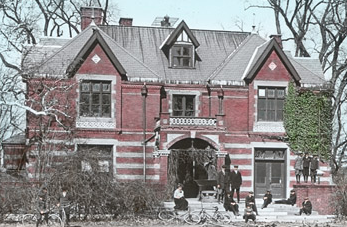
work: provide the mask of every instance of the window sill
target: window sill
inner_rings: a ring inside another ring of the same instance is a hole
[[[76,128],[80,128],[107,129],[112,129],[116,128],[116,126],[115,119],[111,118],[92,117],[80,117],[76,119]]]
[[[284,133],[285,131],[283,124],[283,122],[275,122],[259,121],[254,123],[253,130],[255,132],[270,132],[268,133],[277,132]]]

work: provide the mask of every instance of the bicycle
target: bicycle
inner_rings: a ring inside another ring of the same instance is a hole
[[[59,216],[60,215],[58,215],[54,213],[48,213],[48,226],[57,227],[59,226],[60,227],[62,226],[62,222]],[[36,225],[37,221],[37,214],[24,214],[21,219],[21,223],[26,226],[29,225]],[[48,212],[50,212],[49,210]]]
[[[188,224],[198,224],[200,221],[200,217],[196,214],[192,213],[190,210],[190,208],[189,207],[187,211],[178,211],[174,209],[172,210],[171,208],[170,210],[166,209],[161,210],[158,214],[158,218],[166,222],[170,222],[174,220],[179,221],[183,220],[184,221]]]
[[[231,216],[228,214],[224,214],[219,211],[217,205],[216,207],[215,205],[213,214],[208,213],[206,209],[202,207],[202,208],[200,211],[194,211],[195,215],[198,212],[198,214],[200,218],[200,222],[201,224],[208,223],[216,224],[220,223],[225,224],[229,224],[231,221]]]

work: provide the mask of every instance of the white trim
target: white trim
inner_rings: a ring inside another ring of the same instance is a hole
[[[261,86],[266,87],[285,87],[286,89],[286,91],[289,83],[288,81],[272,81],[266,80],[268,81],[260,80],[254,80],[253,86],[254,84],[254,89],[259,89],[257,88]]]
[[[116,179],[123,180],[140,180],[144,179],[144,176],[142,175],[118,175],[117,174]],[[158,180],[158,181],[160,180],[160,176],[158,175],[146,175],[146,179],[149,180]]]

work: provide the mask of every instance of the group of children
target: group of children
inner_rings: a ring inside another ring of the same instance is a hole
[[[300,179],[302,174],[304,178],[304,182],[307,183],[308,181],[308,177],[310,174],[311,178],[311,183],[316,183],[317,177],[317,171],[319,168],[319,159],[317,154],[312,155],[314,156],[308,156],[310,155],[306,152],[303,156],[303,153],[299,152],[297,157],[296,157],[294,166],[295,170],[296,180],[297,183],[300,183]]]

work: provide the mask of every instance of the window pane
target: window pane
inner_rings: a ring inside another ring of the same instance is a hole
[[[90,98],[89,94],[81,94],[80,100],[80,104],[85,105],[85,104],[89,104],[90,102]]]
[[[187,96],[186,99],[186,110],[191,111],[189,110],[194,110],[194,97],[190,96]]]
[[[100,116],[99,112],[100,114],[99,108],[100,110],[99,105],[92,105],[92,114],[95,118],[96,117]]]
[[[182,109],[183,105],[182,98],[184,97],[180,96],[174,96],[173,98],[174,104],[173,109],[176,110],[182,110],[183,108]]]
[[[81,88],[82,92],[89,92],[90,88],[90,84],[88,83],[82,83]]]
[[[179,66],[179,59],[176,57],[174,57],[173,60],[173,66]]]
[[[275,121],[275,110],[268,110],[267,113],[268,113],[267,120],[270,121]]]
[[[272,163],[271,166],[271,182],[274,183],[281,183],[281,163]]]
[[[92,94],[92,103],[93,105],[100,104],[100,94]]]
[[[89,110],[89,105],[80,105],[80,116],[85,116],[86,117],[90,115]]]
[[[176,56],[181,56],[181,47],[173,47],[173,55]]]
[[[102,103],[103,105],[108,104],[110,104],[110,95],[108,94],[103,94],[102,97]]]
[[[192,48],[188,47],[183,47],[183,56],[190,56],[190,49]]]
[[[275,90],[273,89],[268,89],[267,92],[269,98],[274,98],[275,96]]]
[[[109,117],[110,115],[110,106],[106,105],[104,106],[102,106],[102,116],[105,117]]]
[[[182,116],[183,112],[181,111],[173,111],[173,116]]]
[[[259,97],[265,97],[266,93],[266,90],[264,89],[259,89]]]
[[[194,116],[194,111],[186,111],[185,114],[185,116]]]
[[[190,59],[186,58],[184,58],[182,59],[183,63],[182,61],[183,66],[188,67],[190,66]]]
[[[100,83],[94,83],[92,87],[94,88],[92,88],[93,92],[100,91]]]
[[[264,184],[266,179],[266,163],[261,162],[257,162],[256,165],[256,172],[255,170],[256,178],[256,183],[259,183]]]
[[[267,101],[268,105],[267,106],[268,110],[275,110],[276,108],[275,107],[276,101],[272,99]]]
[[[278,89],[277,92],[277,97],[280,98],[284,98],[285,93],[284,90],[285,89]]]
[[[258,120],[264,121],[265,119],[266,121],[265,115],[266,111],[264,110],[259,110],[258,113]]]
[[[103,83],[103,87],[102,90],[105,91],[110,91],[110,87],[111,87],[109,83],[107,84]]]

